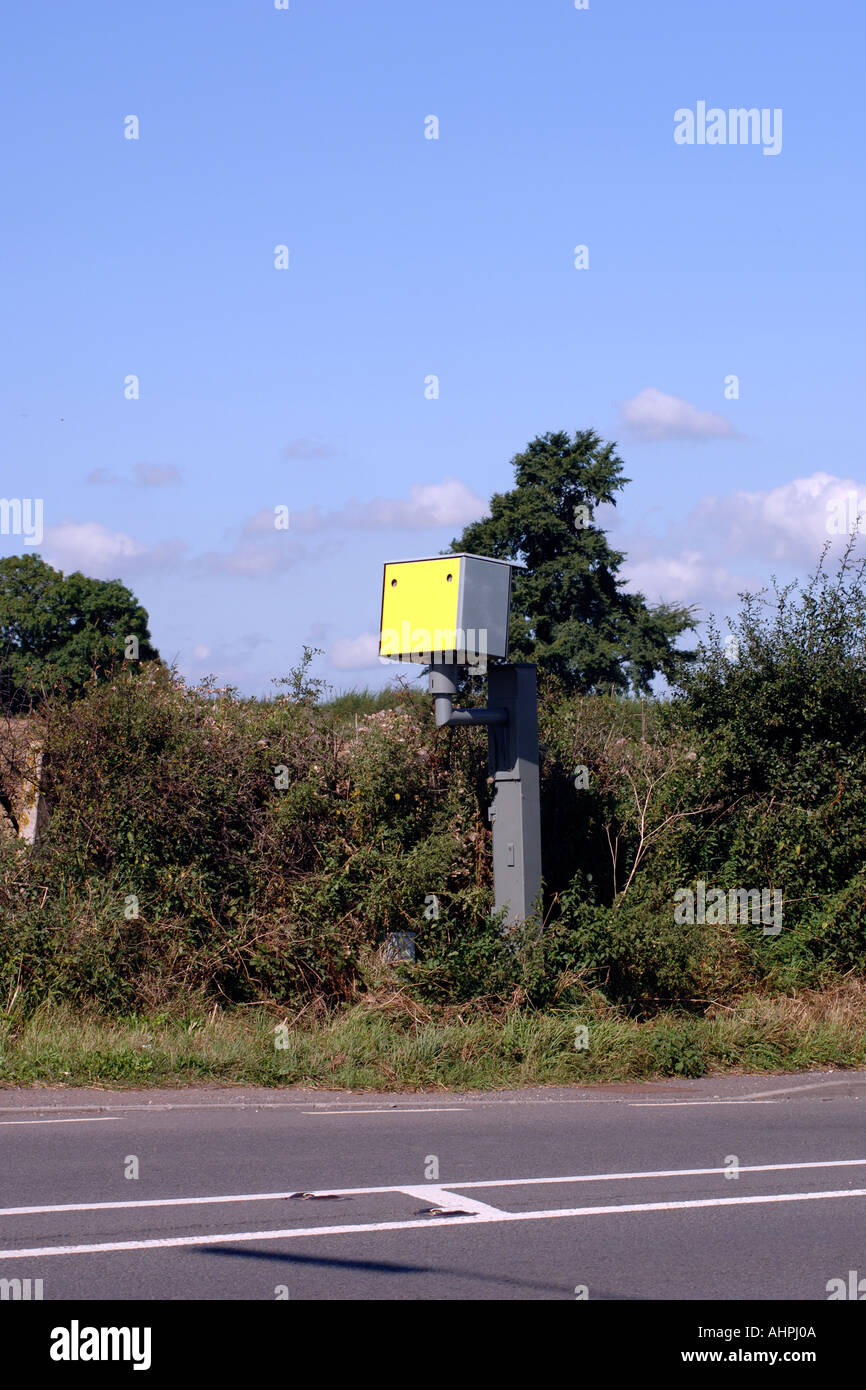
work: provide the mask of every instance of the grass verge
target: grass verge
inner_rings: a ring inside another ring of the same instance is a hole
[[[601,1001],[575,1009],[535,1012],[514,1008],[495,1013],[452,1008],[433,1012],[399,994],[362,1003],[327,1020],[281,1020],[265,1009],[218,1013],[109,1019],[46,1006],[27,1020],[0,1022],[0,1086],[70,1086],[131,1087],[201,1085],[297,1086],[384,1091],[468,1090],[633,1081],[673,1076],[696,1077],[727,1072],[797,1071],[821,1067],[866,1068],[866,986],[852,979],[833,991],[743,1000],[736,1007],[712,1009],[702,1017],[665,1012],[645,1022],[624,1017]]]

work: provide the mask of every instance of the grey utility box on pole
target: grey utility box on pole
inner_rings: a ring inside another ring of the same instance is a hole
[[[512,562],[462,555],[393,563],[385,566],[380,644],[380,655],[429,664],[437,727],[488,725],[488,758],[495,791],[489,815],[492,825],[495,911],[504,910],[504,926],[511,927],[541,911],[541,851],[536,669],[532,664],[487,664],[487,659],[506,656]],[[489,676],[489,708],[454,710],[453,705],[463,664]]]

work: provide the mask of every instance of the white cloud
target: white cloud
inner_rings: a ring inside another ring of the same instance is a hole
[[[741,580],[705,553],[697,550],[687,550],[678,555],[657,555],[632,562],[628,560],[623,564],[622,573],[628,591],[639,591],[645,595],[649,603],[665,602],[685,604],[732,601],[744,586]]]
[[[301,544],[293,530],[293,516],[288,529],[277,529],[274,524],[274,510],[262,509],[244,525],[241,537],[230,551],[209,551],[196,558],[197,567],[212,573],[232,574],[255,578],[287,571],[311,558],[309,549]]]
[[[411,485],[408,498],[377,498],[364,502],[352,499],[340,508],[328,513],[317,507],[292,514],[291,526],[303,531],[334,529],[378,530],[383,529],[424,529],[441,526],[462,526],[487,514],[487,503],[464,483],[450,476],[438,483]]]
[[[807,477],[797,478],[776,488],[751,492],[743,490],[729,496],[710,496],[703,499],[692,515],[694,524],[723,538],[726,549],[738,553],[756,553],[772,560],[783,560],[810,565],[816,560],[825,541],[840,533],[831,529],[831,518],[839,515],[843,528],[847,528],[847,512],[853,518],[860,509],[866,517],[866,485],[819,471]]]
[[[165,541],[151,547],[141,543],[124,531],[111,531],[100,522],[76,522],[65,518],[59,525],[46,526],[42,553],[47,563],[67,573],[78,570],[95,578],[117,578],[129,572],[145,570],[168,571],[177,568],[188,545],[183,540]]]
[[[340,639],[335,641],[329,652],[331,664],[338,670],[358,670],[367,669],[378,665],[379,645],[379,634],[367,632],[350,639]]]
[[[645,389],[622,404],[620,411],[621,420],[633,439],[643,442],[656,442],[668,440],[704,440],[724,438],[741,438],[728,419],[714,412],[703,412],[686,400],[651,387]]]
[[[136,561],[147,555],[147,547],[136,541],[125,532],[109,530],[99,522],[75,522],[65,519],[60,525],[46,527],[44,540],[45,558],[49,564],[66,572],[78,570],[91,574],[107,570],[116,571],[120,562]]]
[[[660,600],[707,605],[731,603],[741,591],[760,589],[769,581],[775,563],[803,575],[814,566],[827,539],[835,552],[848,542],[848,527],[860,510],[866,521],[866,484],[819,471],[807,477],[796,478],[775,488],[704,497],[681,522],[670,522],[662,539],[640,531],[630,535],[618,526],[613,540],[627,553],[622,572],[628,588],[643,591],[651,602]],[[730,566],[732,560],[745,561],[745,568],[736,573]]]
[[[339,530],[414,530],[445,526],[458,527],[487,513],[487,504],[465,484],[454,478],[446,478],[440,483],[411,485],[408,498],[398,499],[379,498],[364,502],[353,499],[340,508],[327,513],[318,507],[290,512],[288,529],[275,528],[275,509],[265,507],[256,512],[243,524],[241,537],[230,552],[207,552],[198,562],[209,571],[251,576],[264,576],[290,568],[306,557],[296,540],[300,534]]]

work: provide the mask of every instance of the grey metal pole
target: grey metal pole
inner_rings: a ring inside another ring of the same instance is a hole
[[[430,688],[433,695],[437,727],[491,725],[488,740],[489,767],[495,783],[493,804],[490,809],[493,844],[495,910],[505,909],[504,926],[512,926],[540,909],[541,877],[541,851],[536,666],[525,663],[488,667],[490,708],[454,711],[452,701],[457,692],[458,667],[454,665],[435,665],[430,668]]]
[[[458,668],[456,664],[431,665],[429,674],[430,678],[430,688],[434,702],[435,720],[437,727],[447,727],[453,714],[452,702],[457,690]]]
[[[504,728],[491,728],[489,735],[489,762],[494,781],[494,799],[490,811],[493,835],[495,907],[506,909],[505,926],[511,926],[540,912],[542,876],[536,666],[527,663],[489,667],[489,697],[491,702],[506,709],[508,718]]]

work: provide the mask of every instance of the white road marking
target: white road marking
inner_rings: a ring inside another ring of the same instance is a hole
[[[307,1113],[315,1103],[309,1100],[289,1101],[244,1100],[211,1102],[167,1102],[134,1104],[98,1105],[90,1104],[55,1106],[0,1105],[0,1113],[44,1113],[50,1110],[61,1110],[65,1112],[96,1109],[112,1110],[120,1114],[147,1112],[152,1114],[173,1111],[244,1110],[293,1110]],[[470,1109],[479,1106],[532,1105],[592,1103],[619,1103],[620,1097],[593,1096],[579,1090],[573,1097],[526,1097],[489,1099],[483,1096],[470,1096],[468,1104],[453,1108]],[[419,1103],[401,1108],[425,1111],[440,1108]]]
[[[33,1247],[0,1251],[0,1260],[20,1260],[78,1254],[102,1254],[126,1251],[176,1248],[348,1235],[369,1234],[385,1231],[417,1230],[440,1225],[448,1227],[583,1217],[711,1208],[866,1197],[866,1189],[792,1194],[775,1194],[622,1205],[571,1208],[512,1213],[492,1209],[491,1213],[466,1216],[419,1218],[401,1221],[240,1232],[77,1245]]]
[[[249,1202],[263,1202],[289,1199],[302,1189],[295,1188],[288,1191],[264,1193],[150,1199],[108,1202],[0,1208],[0,1216],[57,1214],[80,1211],[120,1210],[167,1207],[227,1204],[231,1205]],[[318,1190],[310,1195],[329,1195],[340,1196],[393,1193],[402,1190],[396,1186],[346,1189],[331,1188]]]
[[[546,1185],[625,1180],[635,1180],[697,1176],[709,1176],[723,1174],[731,1170],[723,1167],[657,1170],[579,1175],[555,1178],[506,1179],[468,1182],[453,1181],[445,1185],[451,1188],[517,1186]],[[768,1172],[855,1166],[866,1166],[866,1158],[846,1160],[834,1160],[758,1165],[738,1165],[738,1172]]]
[[[469,1197],[457,1196],[444,1187],[431,1184],[401,1187],[400,1192],[425,1202],[432,1206],[440,1207],[444,1210],[457,1210],[474,1214],[498,1217],[509,1214],[499,1209]]]
[[[178,1102],[174,1101],[151,1101],[139,1103],[44,1105],[0,1105],[0,1113],[44,1113],[53,1109],[66,1112],[95,1109],[112,1110],[117,1114],[146,1112],[232,1110],[307,1110],[315,1103],[310,1100],[268,1100],[263,1098],[237,1099],[227,1099]],[[612,1095],[590,1087],[575,1086],[571,1095],[544,1093],[540,1094],[500,1095],[491,1098],[483,1094],[475,1094],[466,1098],[468,1103],[460,1108],[471,1109],[482,1107],[593,1104],[635,1104],[624,1094]],[[755,1097],[792,1094],[831,1085],[836,1086],[849,1085],[863,1087],[866,1083],[866,1071],[850,1071],[843,1079],[808,1083],[780,1088],[778,1092],[768,1091],[752,1093]],[[635,1092],[645,1087],[647,1091],[658,1089],[659,1093],[680,1087],[685,1090],[688,1084],[669,1080],[663,1082],[633,1083]],[[419,1103],[415,1108],[426,1111],[438,1108]],[[714,1081],[721,1082],[726,1078],[718,1077]]]
[[[49,1205],[36,1205],[0,1208],[0,1217],[9,1216],[60,1214],[89,1211],[120,1210],[207,1205],[232,1205],[253,1202],[281,1201],[292,1198],[300,1189],[295,1188],[288,1191],[189,1197]],[[442,1187],[431,1183],[420,1186],[393,1185],[343,1189],[337,1188],[318,1189],[311,1191],[310,1196],[349,1196],[403,1194],[415,1196],[429,1201],[430,1205],[441,1204],[448,1191]],[[480,1209],[486,1205],[479,1202],[474,1204]],[[452,1201],[456,1203],[458,1199],[450,1194]],[[479,1186],[489,1185],[482,1182]]]
[[[381,1109],[368,1107],[331,1109],[319,1108],[312,1110],[306,1110],[302,1113],[314,1115],[349,1114],[373,1114],[377,1115],[386,1114],[419,1114],[436,1113],[448,1111],[463,1111],[469,1108],[465,1106],[441,1107],[424,1106],[404,1107],[395,1106]]]
[[[22,1125],[45,1124],[76,1123],[85,1123],[102,1122],[119,1118],[114,1116],[98,1116],[94,1117],[82,1117],[54,1119],[2,1120],[0,1125]]]
[[[315,1189],[312,1195],[357,1196],[402,1193],[438,1204],[451,1192],[475,1188],[518,1187],[538,1185],[563,1185],[594,1182],[629,1181],[719,1175],[731,1171],[724,1167],[672,1169],[540,1177],[461,1181],[455,1180],[437,1184],[397,1184],[381,1186]],[[81,1211],[124,1210],[184,1206],[235,1204],[286,1200],[294,1195],[298,1188],[284,1191],[99,1202],[24,1206],[0,1208],[0,1216],[59,1214]],[[756,1165],[739,1165],[738,1172],[774,1172],[845,1167],[866,1166],[866,1157],[847,1160],[832,1160]]]
[[[778,1104],[778,1101],[769,1099],[751,1099],[674,1100],[670,1101],[628,1101],[627,1104],[631,1107],[645,1107],[652,1108],[694,1106],[733,1105],[743,1105]]]
[[[863,1075],[855,1072],[851,1077],[799,1084],[749,1093],[739,1098],[724,1099],[628,1101],[629,1105],[657,1106],[666,1105],[752,1104],[759,1103],[777,1103],[776,1098],[784,1096],[793,1096],[803,1092],[830,1087],[851,1086],[859,1080],[862,1086]]]
[[[751,1093],[749,1098],[785,1095],[818,1089],[822,1089],[829,1086],[844,1086],[853,1084],[850,1079],[834,1079],[796,1085]]]

